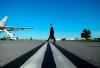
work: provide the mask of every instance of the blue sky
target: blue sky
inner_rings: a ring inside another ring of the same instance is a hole
[[[100,37],[100,0],[0,0],[0,21],[4,16],[8,16],[8,20],[6,26],[10,26],[27,27],[34,27],[37,29],[35,30],[16,31],[11,32],[17,36],[17,37],[22,38],[26,38],[33,37],[35,39],[47,39],[49,35],[49,31],[50,29],[49,24],[52,23],[55,31],[55,37],[58,38],[62,38],[66,37],[73,38],[80,38],[80,34],[84,28],[88,29],[92,32],[92,36],[93,38],[98,37]],[[0,37],[4,36],[7,34],[3,33],[0,33]]]

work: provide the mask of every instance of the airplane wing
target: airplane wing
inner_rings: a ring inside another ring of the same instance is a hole
[[[17,27],[0,27],[0,29],[3,29],[1,30],[6,29],[8,31],[14,31],[19,30],[30,29],[36,29],[34,28],[29,28]]]

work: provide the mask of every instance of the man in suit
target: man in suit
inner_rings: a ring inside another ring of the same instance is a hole
[[[47,41],[49,41],[49,39],[53,39],[55,44],[56,41],[54,35],[54,30],[52,24],[50,24],[50,35]]]

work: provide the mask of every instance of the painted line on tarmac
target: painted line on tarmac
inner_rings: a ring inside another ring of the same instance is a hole
[[[12,61],[8,63],[3,66],[0,67],[3,68],[19,68],[32,56],[43,46],[46,42],[45,42],[40,45],[34,48],[28,52],[20,56]]]
[[[23,64],[20,68],[41,68],[42,63],[44,56],[47,46],[47,41],[36,53]]]
[[[67,58],[77,67],[80,68],[97,68],[97,67],[91,64],[85,60],[81,59],[81,58],[73,54],[65,49],[58,45],[53,43],[54,46]]]
[[[53,53],[54,59],[56,63],[57,68],[77,68],[74,64],[61,53],[53,44],[49,42]]]
[[[42,67],[40,68],[57,68],[56,65],[53,55],[53,53],[51,49],[50,44],[48,43],[46,52],[45,53],[44,59],[43,60]]]

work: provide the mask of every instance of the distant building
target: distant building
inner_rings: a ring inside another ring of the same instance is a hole
[[[66,38],[66,40],[75,40],[75,38]]]
[[[67,40],[76,40],[76,38],[71,38],[65,37],[67,38],[63,38],[61,39],[62,41]]]
[[[58,41],[62,39],[58,38],[56,38],[57,41],[58,39]]]

